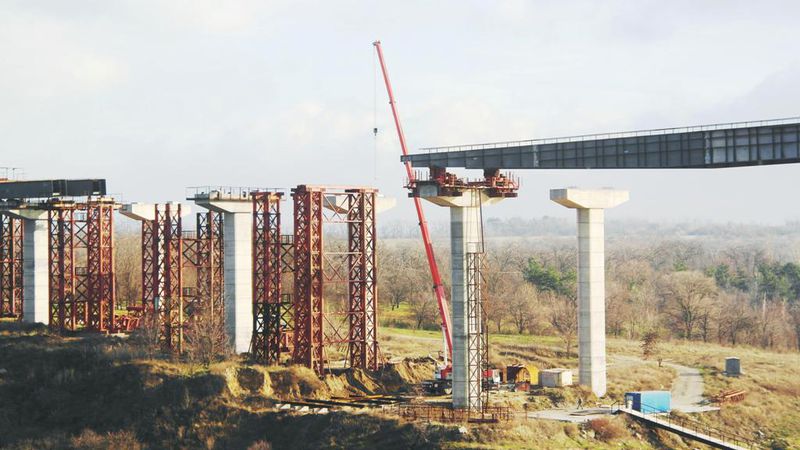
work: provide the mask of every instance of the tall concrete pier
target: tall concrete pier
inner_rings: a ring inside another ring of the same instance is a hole
[[[578,235],[578,313],[579,383],[591,388],[592,392],[599,397],[605,396],[607,387],[606,374],[605,327],[605,279],[604,256],[604,210],[626,202],[629,198],[628,191],[602,189],[598,190],[590,190],[569,188],[550,190],[550,200],[569,208],[577,209]]]
[[[417,189],[419,197],[438,205],[450,208],[451,256],[452,348],[452,386],[453,408],[480,410],[483,402],[482,395],[483,348],[482,333],[479,264],[483,248],[481,213],[481,206],[499,202],[502,197],[489,197],[483,189],[465,189],[457,196],[442,194],[436,185],[421,186]]]
[[[48,214],[46,210],[21,208],[7,211],[10,216],[24,220],[23,245],[23,321],[30,323],[42,323],[49,326],[49,298],[50,294],[49,285],[49,243]]]
[[[236,189],[232,191],[215,190],[199,193],[191,198],[197,205],[215,212],[223,214],[224,280],[225,324],[227,335],[236,353],[249,352],[253,330],[253,309],[252,286],[253,258],[252,254],[253,238],[253,203],[250,194],[245,190]]]

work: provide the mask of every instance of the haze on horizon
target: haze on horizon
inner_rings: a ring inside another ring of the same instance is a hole
[[[799,2],[710,1],[572,2],[404,2],[367,6],[358,2],[133,0],[117,1],[5,0],[0,9],[0,166],[23,167],[27,178],[105,177],[112,193],[122,193],[126,201],[182,200],[186,186],[211,185],[290,187],[301,183],[375,184],[388,196],[405,197],[399,148],[371,43],[381,38],[410,146],[420,147],[800,116]],[[787,197],[796,190],[797,165],[718,170],[664,171],[559,171],[517,172],[522,179],[521,197],[487,209],[485,217],[573,217],[573,212],[548,201],[548,189],[567,186],[630,188],[632,200],[609,214],[610,218],[647,220],[779,223],[800,218],[800,208]],[[412,203],[401,198],[387,219],[413,219]],[[426,207],[432,221],[446,218],[443,208]]]

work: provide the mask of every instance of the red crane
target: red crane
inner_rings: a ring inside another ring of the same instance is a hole
[[[433,285],[433,289],[437,299],[440,314],[442,331],[446,344],[446,354],[449,360],[452,356],[452,341],[450,319],[444,289],[438,267],[435,258],[434,252],[420,198],[413,197],[427,259],[429,264]],[[397,108],[383,55],[380,41],[375,41],[373,44],[376,49],[382,72],[401,148],[403,155],[408,155],[407,147]],[[405,166],[409,183],[413,183],[416,179],[410,162],[405,162]]]

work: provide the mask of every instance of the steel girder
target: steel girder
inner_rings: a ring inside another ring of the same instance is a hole
[[[667,169],[694,168],[716,168],[796,163],[800,162],[800,125],[797,118],[789,120],[767,121],[760,123],[725,124],[682,128],[652,130],[513,142],[506,142],[421,149],[418,153],[401,157],[402,161],[409,162],[415,167],[486,169]]]
[[[24,221],[6,214],[0,214],[0,317],[22,318],[23,308],[23,239]]]

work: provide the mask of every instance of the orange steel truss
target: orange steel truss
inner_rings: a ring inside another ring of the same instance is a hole
[[[281,235],[281,220],[280,203],[284,193],[255,191],[251,193],[253,204],[253,336],[251,344],[251,353],[256,361],[265,364],[277,364],[281,360],[281,354],[290,352],[289,338],[292,332],[292,308],[290,295],[283,293],[283,285],[282,278],[288,266],[284,263],[291,254],[291,240]]]
[[[23,221],[6,214],[0,214],[0,317],[22,318],[23,306]]]
[[[132,311],[142,311],[146,314],[156,314],[160,345],[164,351],[183,352],[188,322],[200,316],[197,312],[208,307],[210,320],[224,320],[223,263],[222,215],[214,212],[197,213],[197,231],[184,231],[181,204],[168,204],[154,206],[154,220],[142,221],[142,303],[128,308]],[[196,269],[196,286],[187,286],[186,269]]]
[[[293,361],[311,368],[322,376],[329,367],[327,359],[330,346],[346,346],[345,366],[376,370],[378,366],[378,345],[376,333],[377,296],[375,247],[376,243],[375,220],[375,205],[377,190],[370,188],[347,188],[301,185],[292,190],[294,201],[294,295],[293,299],[294,319]],[[336,223],[347,225],[347,243],[342,249],[332,245],[330,249],[324,248],[323,225]],[[335,302],[326,301],[325,297],[336,293],[335,283],[346,284],[344,311],[335,309]]]
[[[49,226],[49,305],[51,329],[59,331],[75,331],[83,328],[94,331],[107,332],[116,332],[115,319],[116,296],[115,285],[113,220],[113,211],[118,207],[113,199],[104,197],[91,197],[85,202],[79,203],[71,201],[52,201],[47,205]],[[85,265],[79,266],[82,261]]]

